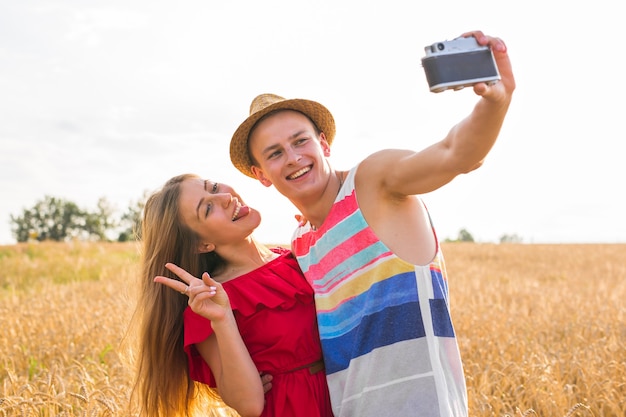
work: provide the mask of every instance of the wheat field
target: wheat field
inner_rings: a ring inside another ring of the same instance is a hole
[[[626,244],[550,245],[446,243],[443,247],[450,281],[451,306],[464,364],[468,389],[471,416],[608,416],[623,417],[626,413]],[[132,376],[132,334],[126,334],[133,309],[140,251],[135,243],[33,243],[0,247],[0,416],[135,416],[128,404]]]

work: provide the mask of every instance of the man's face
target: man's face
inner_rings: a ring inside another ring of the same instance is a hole
[[[274,185],[279,192],[292,200],[306,197],[320,191],[317,187],[325,187],[328,182],[331,171],[325,158],[330,155],[330,148],[323,133],[318,136],[312,122],[304,115],[296,111],[286,110],[272,115],[260,122],[251,133],[249,140],[249,150],[256,165],[252,167],[252,171],[259,181],[266,186]]]

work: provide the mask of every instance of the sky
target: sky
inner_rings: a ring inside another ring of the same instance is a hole
[[[152,0],[0,0],[0,244],[14,244],[10,220],[49,195],[67,200],[94,211],[99,197],[105,197],[121,212],[176,174],[193,173],[234,186],[247,204],[261,211],[264,221],[254,234],[261,242],[287,243],[296,224],[294,207],[273,188],[267,188],[238,172],[230,163],[228,145],[233,132],[247,116],[251,100],[260,93],[274,93],[289,98],[307,98],[324,104],[334,115],[338,132],[332,147],[331,163],[338,169],[348,169],[373,152],[385,148],[422,149],[443,138],[450,128],[469,114],[478,98],[471,89],[430,93],[421,64],[425,46],[477,29],[506,41],[518,86],[498,140],[481,169],[458,177],[440,189],[423,196],[440,239],[455,239],[462,228],[480,242],[498,242],[502,235],[516,235],[527,243],[626,243],[626,206],[623,120],[626,115],[621,11],[618,3],[609,0],[569,3],[532,0],[510,5],[499,0],[428,2],[417,5],[405,0],[231,1],[182,0],[175,2]]]

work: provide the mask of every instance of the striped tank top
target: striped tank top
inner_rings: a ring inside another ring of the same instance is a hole
[[[413,265],[401,259],[380,241],[366,222],[358,206],[354,184],[355,167],[349,173],[322,227],[314,231],[308,222],[297,229],[292,240],[292,249],[307,279],[314,289],[319,328],[333,410],[336,417],[427,416],[468,416],[466,387],[459,350],[449,312],[448,287],[443,256],[437,243],[437,255],[428,266]]]

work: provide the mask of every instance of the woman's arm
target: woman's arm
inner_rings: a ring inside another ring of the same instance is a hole
[[[194,277],[183,269],[169,262],[166,267],[180,278],[183,282],[157,275],[154,280],[184,294],[189,297],[189,305],[194,312],[210,320],[214,333],[203,342],[196,344],[198,350],[211,369],[216,380],[218,392],[226,404],[235,409],[243,417],[260,415],[264,407],[264,395],[262,382],[257,369],[252,360],[239,332],[229,301],[228,297],[221,284],[213,280],[206,271],[200,279]]]

